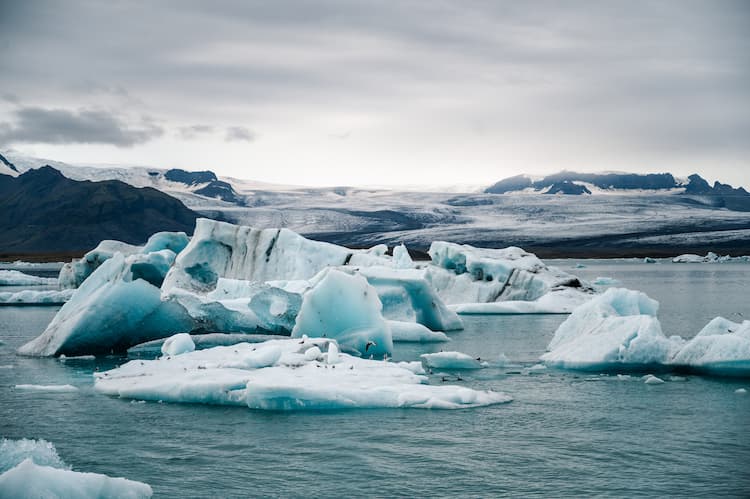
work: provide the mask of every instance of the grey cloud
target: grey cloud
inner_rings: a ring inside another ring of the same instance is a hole
[[[127,147],[147,142],[162,135],[164,129],[146,119],[138,126],[129,125],[116,115],[100,110],[83,110],[73,111],[62,109],[47,109],[36,107],[23,107],[14,111],[16,119],[14,123],[0,123],[0,143],[10,144],[21,143],[72,144],[76,143],[109,144],[121,147]]]
[[[236,141],[253,142],[256,138],[256,134],[244,127],[238,126],[233,126],[226,129],[225,140],[229,142]]]
[[[178,136],[184,140],[192,140],[202,135],[214,133],[214,127],[207,125],[199,125],[184,126],[177,129]]]

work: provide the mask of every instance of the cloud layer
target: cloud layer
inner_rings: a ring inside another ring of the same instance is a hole
[[[87,109],[113,109],[109,123],[93,136],[113,145],[132,145],[123,154],[126,161],[183,163],[205,155],[219,171],[246,177],[246,163],[265,165],[258,175],[289,177],[315,171],[315,180],[328,183],[433,179],[446,183],[458,170],[466,181],[489,181],[519,171],[547,172],[564,168],[594,171],[603,169],[697,171],[738,181],[750,160],[750,73],[750,3],[740,0],[585,1],[419,1],[383,3],[341,0],[258,2],[237,0],[208,5],[197,0],[167,1],[150,4],[72,0],[61,10],[56,2],[0,2],[0,86],[7,97],[0,104],[0,122],[5,122],[0,142],[14,143],[26,138],[57,144],[78,141],[80,132],[32,131],[15,109],[67,110],[79,130],[108,117],[81,115]],[[93,151],[72,147],[48,152],[94,160]],[[159,119],[155,129],[121,117],[148,115]],[[49,115],[27,123],[52,122]],[[157,136],[158,127],[172,133]]]

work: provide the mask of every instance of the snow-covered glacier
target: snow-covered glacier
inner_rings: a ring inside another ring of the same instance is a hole
[[[676,336],[667,337],[663,332],[657,316],[659,304],[642,292],[619,288],[610,288],[605,293],[578,307],[559,327],[541,359],[548,365],[572,369],[608,371],[661,369],[734,376],[750,376],[750,321],[737,323],[718,317],[709,322],[696,336],[689,340]]]
[[[256,229],[200,218],[191,239],[181,233],[156,233],[141,247],[106,240],[82,259],[64,267],[59,275],[61,284],[77,288],[41,336],[21,347],[18,352],[30,355],[77,355],[124,350],[134,345],[180,333],[267,333],[320,336],[337,339],[345,350],[369,356],[390,355],[393,341],[447,341],[444,332],[463,328],[461,319],[447,303],[479,302],[481,306],[504,306],[516,313],[563,312],[592,297],[593,289],[572,275],[547,266],[536,257],[518,248],[492,250],[435,242],[431,251],[432,262],[412,262],[405,247],[397,247],[390,257],[384,244],[365,250],[354,250],[328,243],[309,240],[286,229]]]
[[[155,401],[245,406],[254,409],[277,410],[370,408],[404,408],[457,409],[509,402],[512,398],[502,393],[448,385],[430,386],[419,362],[403,363],[367,359],[340,352],[336,342],[327,338],[304,338],[271,340],[258,344],[244,343],[195,351],[153,360],[133,360],[115,369],[95,374],[95,390],[101,393],[125,398]]]

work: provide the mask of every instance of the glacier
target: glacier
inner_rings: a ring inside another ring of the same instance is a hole
[[[252,409],[275,410],[374,408],[405,408],[460,409],[508,402],[513,399],[502,393],[448,385],[430,386],[418,362],[400,363],[362,358],[338,351],[338,344],[332,339],[303,337],[273,340],[258,344],[245,343],[211,348],[153,360],[134,360],[109,371],[95,373],[95,390],[100,393],[123,398],[154,401],[245,406]]]
[[[603,294],[580,306],[559,326],[541,359],[548,365],[568,369],[609,371],[616,370],[673,370],[725,376],[750,376],[750,321],[736,323],[721,317],[714,318],[692,339],[687,340],[679,336],[666,336],[662,331],[657,315],[659,304],[642,292],[620,288],[610,288]]]
[[[0,286],[48,286],[57,284],[57,280],[53,278],[47,278],[35,276],[15,270],[0,270]]]
[[[148,484],[122,478],[115,478],[101,474],[72,471],[59,456],[53,444],[47,441],[26,439],[16,440],[3,439],[0,445],[0,497],[17,499],[62,498],[97,499],[107,497],[116,497],[126,499],[152,498],[153,492]]]

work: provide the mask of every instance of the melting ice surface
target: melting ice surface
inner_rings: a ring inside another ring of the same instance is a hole
[[[246,343],[197,351],[172,349],[173,344],[191,342],[189,336],[178,335],[167,340],[162,351],[174,351],[180,353],[153,360],[134,360],[114,370],[97,373],[95,388],[100,393],[127,398],[156,401],[246,406],[255,409],[278,410],[301,409],[396,408],[458,409],[508,402],[512,399],[503,393],[442,384],[437,386],[430,386],[420,363],[393,363],[386,360],[370,360],[341,353],[334,341],[322,338],[280,339],[257,344]]]

